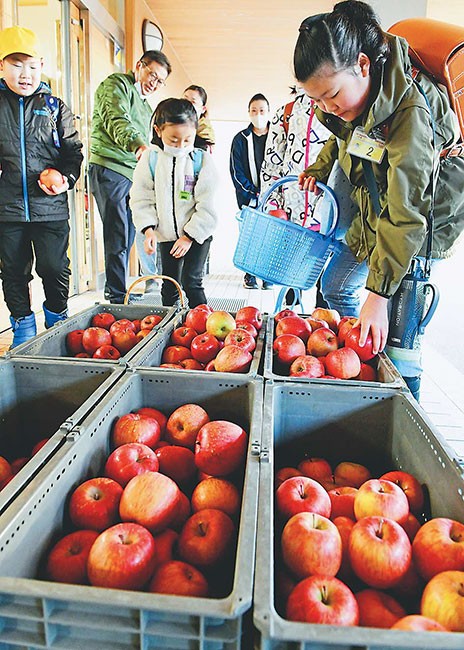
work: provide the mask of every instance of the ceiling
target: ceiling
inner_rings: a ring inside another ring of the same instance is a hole
[[[175,51],[192,83],[203,86],[208,94],[208,105],[211,118],[217,120],[246,120],[248,100],[257,92],[263,93],[268,99],[273,110],[287,101],[289,86],[293,84],[292,64],[293,50],[298,34],[298,28],[303,19],[309,15],[323,11],[330,11],[335,3],[329,0],[246,0],[192,0],[182,3],[171,0],[146,0],[166,39]]]

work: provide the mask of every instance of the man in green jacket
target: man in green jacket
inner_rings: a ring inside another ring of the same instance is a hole
[[[135,230],[129,205],[129,194],[132,184],[133,173],[138,159],[149,146],[150,139],[150,122],[152,111],[146,99],[160,87],[164,86],[172,67],[164,53],[155,50],[145,52],[137,63],[134,72],[112,74],[98,85],[95,97],[91,137],[89,175],[91,190],[95,198],[103,224],[106,280],[104,294],[109,303],[122,304],[126,293],[126,283],[129,255],[135,236]]]

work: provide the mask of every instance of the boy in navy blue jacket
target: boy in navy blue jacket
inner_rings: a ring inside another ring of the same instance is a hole
[[[266,140],[269,128],[269,102],[263,94],[256,94],[249,100],[248,109],[251,122],[248,127],[236,134],[232,142],[230,158],[230,172],[235,189],[239,208],[245,206],[256,207],[260,190],[260,172],[264,157]],[[251,289],[258,288],[256,277],[247,273],[244,278],[244,287]],[[264,290],[273,286],[269,283],[263,282]]]
[[[45,294],[44,311],[46,328],[66,318],[70,271],[67,253],[69,238],[69,211],[66,191],[73,187],[79,177],[82,160],[82,146],[75,128],[73,115],[61,100],[51,95],[50,88],[40,80],[42,67],[39,42],[31,30],[16,26],[0,31],[0,128],[2,135],[0,143],[0,253],[2,285],[5,301],[11,314],[10,319],[14,334],[12,348],[36,335],[35,316],[31,309],[29,286],[34,258],[37,274],[41,277]],[[58,170],[58,184],[44,185],[39,178],[44,169]]]

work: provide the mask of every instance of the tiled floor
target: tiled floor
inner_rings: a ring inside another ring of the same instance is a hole
[[[429,343],[424,346],[424,373],[421,394],[421,404],[429,417],[454,451],[456,458],[464,458],[464,375],[452,365]],[[273,313],[280,288],[276,286],[269,290],[247,290],[242,285],[242,275],[235,270],[228,273],[210,275],[204,280],[209,303],[216,309],[225,309],[233,311],[246,304],[254,305],[264,312]],[[88,292],[71,298],[69,302],[70,313],[74,314],[98,301],[104,302],[102,292]],[[314,289],[303,293],[303,304],[305,313],[312,311],[315,301]],[[11,331],[0,332],[0,353],[9,347],[11,340]],[[39,331],[43,331],[43,315],[39,312],[36,317]],[[160,297],[156,297],[153,304],[161,304]]]

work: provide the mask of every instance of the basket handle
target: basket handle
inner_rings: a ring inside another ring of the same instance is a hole
[[[339,217],[339,205],[335,194],[332,188],[321,182],[317,181],[315,186],[324,192],[325,196],[327,196],[333,207],[333,218],[329,228],[325,235],[328,236],[332,235],[337,225]],[[294,175],[289,175],[278,180],[270,186],[266,192],[261,196],[257,206],[258,210],[264,211],[264,207],[273,192],[282,185],[289,183],[298,181],[298,176]]]
[[[146,282],[148,280],[154,280],[161,279],[171,281],[175,286],[179,294],[179,299],[181,307],[183,308],[185,307],[185,303],[181,286],[176,280],[169,276],[164,275],[160,274],[161,275],[146,275],[136,279],[129,287],[126,293],[124,300],[124,305],[129,304],[130,295],[134,287],[138,284],[142,282]]]

